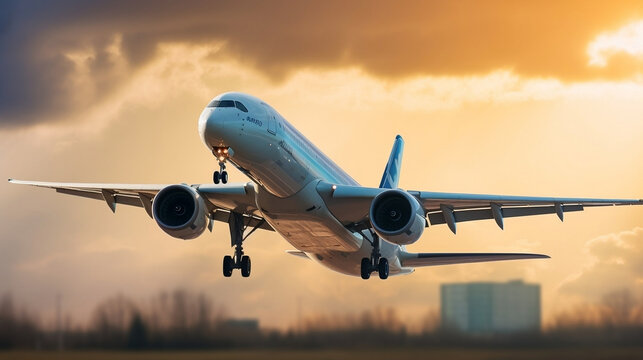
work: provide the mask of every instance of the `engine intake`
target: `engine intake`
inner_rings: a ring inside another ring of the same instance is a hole
[[[426,222],[423,209],[418,200],[406,192],[398,189],[392,189],[383,192],[376,196],[371,203],[370,212],[370,221],[375,231],[380,237],[389,242],[400,245],[405,245],[414,243],[420,238],[423,232]]]
[[[162,189],[155,197],[153,203],[153,217],[161,229],[171,236],[187,240],[196,238],[204,232],[207,220],[207,210],[203,199],[196,190],[186,185],[181,184],[179,185],[170,185]]]

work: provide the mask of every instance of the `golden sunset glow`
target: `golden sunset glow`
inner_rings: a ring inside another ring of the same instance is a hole
[[[643,198],[643,14],[640,3],[579,2],[539,7],[531,4],[472,2],[464,11],[459,4],[414,2],[390,8],[384,3],[346,5],[345,14],[338,14],[323,5],[289,4],[237,5],[213,13],[196,4],[194,9],[155,9],[138,23],[138,7],[113,18],[92,13],[73,21],[59,12],[6,63],[2,79],[11,79],[16,89],[0,84],[0,90],[16,95],[0,105],[0,171],[5,178],[57,181],[129,183],[209,183],[218,166],[197,135],[197,119],[204,106],[217,94],[237,90],[263,98],[363,186],[377,186],[395,136],[400,133],[406,141],[400,187],[415,190],[522,195],[624,198]],[[373,306],[396,307],[401,316],[412,323],[439,305],[438,284],[457,281],[501,281],[519,278],[542,284],[543,321],[575,304],[592,302],[610,290],[629,288],[643,296],[643,274],[640,257],[643,247],[643,209],[639,207],[592,208],[565,216],[564,224],[553,215],[507,220],[503,232],[491,221],[463,223],[455,236],[446,226],[431,226],[410,250],[428,252],[533,252],[551,255],[550,260],[445,266],[419,269],[412,275],[371,282],[334,273],[314,263],[284,253],[292,247],[275,233],[256,232],[243,247],[253,258],[253,277],[225,279],[220,274],[221,257],[229,252],[228,225],[217,223],[213,232],[192,241],[180,241],[164,234],[142,209],[119,206],[114,214],[101,202],[2,183],[0,193],[4,210],[0,222],[0,287],[51,316],[54,295],[63,292],[65,309],[83,322],[99,299],[121,292],[141,299],[162,289],[185,288],[207,292],[230,311],[260,318],[264,325],[285,329],[295,324],[297,303],[305,314],[358,311]],[[0,35],[22,37],[25,8],[16,5],[11,24]],[[265,19],[266,6],[275,12],[273,27],[259,27],[251,22]],[[231,183],[249,180],[229,166]],[[247,29],[236,25],[235,9],[243,13]]]

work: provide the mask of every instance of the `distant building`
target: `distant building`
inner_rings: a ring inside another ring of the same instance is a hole
[[[441,323],[444,328],[452,330],[475,334],[483,334],[540,331],[541,321],[540,284],[527,284],[520,280],[503,283],[484,282],[476,283],[458,283],[441,285]]]
[[[224,326],[229,329],[241,330],[246,331],[259,331],[259,319],[229,319],[224,322]]]

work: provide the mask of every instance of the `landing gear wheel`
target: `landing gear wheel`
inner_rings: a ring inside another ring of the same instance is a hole
[[[251,262],[250,257],[244,254],[243,247],[243,243],[249,235],[262,226],[266,221],[263,219],[256,223],[248,233],[244,235],[244,233],[247,227],[244,223],[244,215],[233,211],[230,214],[228,221],[230,232],[231,244],[234,248],[234,255],[224,257],[223,266],[223,272],[225,277],[230,277],[234,269],[240,269],[242,277],[249,277],[251,273]]]
[[[362,279],[369,279],[372,272],[377,272],[381,280],[382,279],[387,279],[389,275],[389,261],[381,255],[380,248],[381,242],[379,236],[375,232],[371,230],[370,233],[372,249],[370,258],[362,258],[361,263],[360,276],[361,274]],[[361,234],[365,237],[368,237],[363,233]]]
[[[389,275],[389,264],[387,259],[382,257],[379,261],[378,267],[378,271],[380,279],[387,279]]]
[[[228,182],[228,175],[227,171],[223,171],[220,176],[221,181],[224,185],[225,184]]]
[[[213,182],[218,185],[221,179],[221,173],[219,171],[215,171],[213,175]],[[226,182],[227,180],[227,175],[226,177]]]
[[[366,280],[370,278],[371,270],[371,262],[369,258],[363,258],[361,262],[361,277]]]
[[[251,264],[250,257],[248,256],[243,256],[241,260],[240,267],[241,265],[241,272],[243,277],[248,277],[250,276],[251,268]]]
[[[223,259],[223,273],[224,277],[229,277],[233,274],[232,273],[234,267],[234,263],[232,257],[228,255],[226,255]]]

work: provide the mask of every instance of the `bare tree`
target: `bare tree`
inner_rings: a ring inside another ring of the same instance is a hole
[[[35,346],[38,340],[39,330],[38,323],[35,316],[26,311],[15,306],[11,295],[5,294],[0,299],[0,348],[32,347]]]
[[[636,304],[636,300],[630,289],[621,289],[609,293],[603,296],[602,300],[603,310],[603,314],[602,323],[606,325],[619,326],[627,326],[633,324],[635,316]]]
[[[138,311],[137,307],[133,301],[122,295],[118,295],[104,301],[97,306],[93,312],[92,317],[92,326],[98,338],[97,341],[102,344],[115,346],[120,345],[124,346],[126,342],[127,332],[134,316]]]

